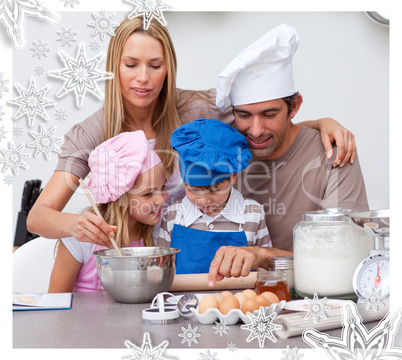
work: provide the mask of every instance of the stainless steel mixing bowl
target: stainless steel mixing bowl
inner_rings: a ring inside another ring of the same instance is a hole
[[[103,250],[94,252],[99,277],[107,293],[119,302],[126,303],[137,303],[150,302],[157,293],[168,291],[173,281],[176,272],[175,261],[175,254],[181,250],[173,248],[153,247],[136,247],[132,248],[121,248],[122,256],[118,256],[114,249]]]

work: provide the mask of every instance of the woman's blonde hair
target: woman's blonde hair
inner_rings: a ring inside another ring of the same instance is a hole
[[[136,18],[123,20],[119,26],[115,30],[115,35],[110,42],[107,55],[106,71],[114,73],[114,79],[105,83],[105,103],[104,108],[105,122],[104,135],[106,140],[118,135],[124,131],[125,118],[125,111],[120,87],[119,74],[119,70],[123,48],[128,38],[135,32],[146,34],[159,40],[163,48],[167,69],[167,74],[156,105],[152,125],[156,135],[156,143],[154,149],[160,157],[165,168],[167,179],[173,172],[174,168],[175,156],[174,152],[170,146],[170,135],[179,125],[179,121],[177,109],[177,99],[176,82],[177,62],[175,50],[167,28],[161,25],[156,21],[151,21],[148,30],[143,30],[143,18],[139,17],[134,17]]]

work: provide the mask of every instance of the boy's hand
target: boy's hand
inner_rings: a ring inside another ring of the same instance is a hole
[[[258,267],[260,259],[258,252],[261,248],[257,246],[244,246],[240,247],[232,246],[222,246],[217,251],[214,258],[211,263],[209,271],[208,284],[211,287],[215,286],[216,282],[221,280],[225,277],[244,277],[248,275],[252,269],[256,269]]]

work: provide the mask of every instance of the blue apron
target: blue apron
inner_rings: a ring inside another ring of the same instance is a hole
[[[176,256],[176,274],[209,273],[210,264],[214,257],[217,250],[222,246],[248,246],[247,239],[244,231],[234,232],[216,232],[199,230],[177,225],[179,219],[177,217],[172,231],[171,240],[171,247],[177,248],[181,250]]]

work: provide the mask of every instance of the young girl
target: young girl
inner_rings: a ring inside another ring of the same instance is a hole
[[[165,172],[162,162],[156,153],[150,149],[143,130],[123,133],[104,142],[92,151],[89,158],[89,166],[92,173],[87,187],[93,194],[98,205],[100,212],[107,223],[113,225],[116,232],[115,237],[118,247],[154,246],[152,234],[154,225],[159,223],[161,216],[161,208],[166,200],[165,181]],[[60,239],[58,250],[50,281],[49,292],[84,292],[102,290],[96,267],[94,256],[91,256],[94,251],[107,249],[103,246],[78,241],[73,237]]]

